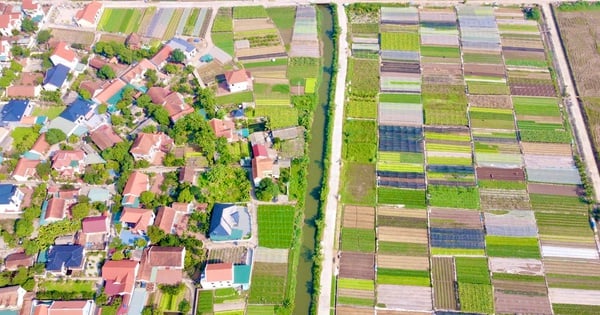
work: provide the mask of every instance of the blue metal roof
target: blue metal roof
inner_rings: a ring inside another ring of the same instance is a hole
[[[14,193],[17,188],[17,186],[10,184],[0,184],[0,204],[9,204],[11,198],[14,194]]]
[[[29,104],[29,100],[11,100],[2,108],[2,121],[7,122],[17,122],[21,120]]]
[[[189,43],[185,40],[181,38],[173,38],[166,44],[169,46],[174,50],[179,49],[185,52],[189,52],[194,51],[195,47],[194,45]]]
[[[83,258],[83,252],[84,248],[79,245],[60,245],[56,246],[53,246],[48,253],[46,269],[50,271],[60,271],[63,267],[68,268],[78,267],[81,266]]]
[[[215,204],[212,213],[209,236],[212,241],[222,241],[239,240],[250,234],[250,217],[247,209],[244,207],[231,204]]]
[[[69,68],[61,64],[60,64],[53,67],[48,70],[44,79],[43,84],[51,84],[57,87],[61,87],[65,81],[69,72]]]
[[[82,99],[77,99],[63,111],[59,116],[72,122],[78,121],[77,119],[88,114],[91,111],[93,103],[86,101]]]

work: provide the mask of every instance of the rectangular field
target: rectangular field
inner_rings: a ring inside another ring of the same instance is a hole
[[[294,232],[295,220],[296,212],[294,206],[264,205],[260,205],[258,208],[258,216],[257,220],[258,224],[258,235],[259,245],[268,248],[281,248],[286,249],[290,248]]]

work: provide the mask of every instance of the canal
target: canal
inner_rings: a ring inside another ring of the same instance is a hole
[[[331,75],[333,56],[333,41],[330,36],[333,31],[333,20],[332,13],[328,5],[317,5],[319,20],[319,37],[322,48],[322,72],[318,89],[318,99],[314,114],[311,132],[311,140],[309,144],[309,162],[304,214],[304,224],[302,228],[302,237],[301,252],[297,272],[297,281],[294,314],[303,315],[309,314],[313,280],[312,275],[313,257],[315,249],[315,239],[316,231],[315,222],[320,204],[320,197],[323,175],[323,162],[326,144],[325,133]]]

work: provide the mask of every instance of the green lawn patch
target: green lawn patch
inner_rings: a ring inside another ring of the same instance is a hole
[[[389,268],[377,268],[377,283],[380,284],[406,285],[423,286],[429,286],[430,282],[429,271],[417,270],[387,269]]]
[[[278,58],[274,60],[254,62],[244,63],[244,68],[250,69],[255,68],[265,67],[276,66],[287,66],[288,62],[288,58]]]
[[[553,195],[537,194],[530,194],[530,200],[533,210],[539,211],[543,211],[561,213],[574,213],[587,214],[588,209],[588,205],[582,201],[579,197],[574,197]]]
[[[551,304],[555,315],[595,315],[600,314],[600,306],[594,305],[585,305],[563,304]]]
[[[506,95],[510,94],[509,86],[502,82],[494,82],[472,81],[467,81],[467,85],[469,94],[478,95]]]
[[[348,228],[342,228],[341,241],[342,246],[341,247],[342,251],[362,252],[371,253],[375,252],[375,229],[370,229]]]
[[[346,104],[345,112],[347,117],[357,118],[361,118],[376,119],[378,115],[378,105],[376,101],[371,98],[360,98],[352,96]]]
[[[200,290],[199,295],[197,307],[197,312],[201,314],[212,313],[213,311],[213,290]]]
[[[342,202],[347,204],[375,206],[376,201],[376,172],[374,164],[366,163],[360,163],[349,162],[344,163],[342,177],[343,175],[342,186]]]
[[[420,45],[419,38],[419,34],[411,32],[384,32],[380,34],[381,50],[390,50],[413,51],[419,51]]]
[[[19,152],[24,152],[30,149],[33,145],[39,136],[39,133],[34,130],[34,128],[28,127],[15,127],[11,133],[11,137],[13,138],[13,147]]]
[[[316,84],[317,82],[316,78],[306,78],[305,83],[305,91],[303,91],[307,94],[311,94],[315,93]]]
[[[527,187],[527,183],[523,181],[513,181],[491,180],[478,180],[478,184],[480,188],[489,189],[495,189],[518,190],[525,190]]]
[[[373,307],[375,302],[371,299],[358,298],[350,297],[338,296],[337,301],[338,304],[350,305],[363,306]]]
[[[239,92],[217,97],[215,99],[216,103],[220,105],[237,105],[242,103],[243,102],[252,102],[253,100],[253,95],[252,91],[245,91],[243,92]]]
[[[285,297],[285,294],[288,268],[287,264],[257,262],[254,265],[252,276],[252,283],[249,295],[248,302],[254,304],[282,304]]]
[[[139,23],[145,9],[128,9],[106,8],[98,24],[98,30],[108,32],[128,34],[136,31],[140,23]]]
[[[246,308],[246,314],[249,315],[271,315],[275,314],[275,306],[271,305],[248,305]]]
[[[494,236],[486,236],[486,247],[488,256],[493,257],[505,257],[528,258],[533,258],[538,259],[542,257],[539,249],[537,238],[531,237],[516,237]]]
[[[374,281],[370,280],[358,279],[344,278],[338,278],[337,284],[338,288],[343,289],[351,289],[369,291],[374,291],[375,289]]]
[[[379,32],[379,24],[377,23],[354,23],[350,25],[352,26],[350,31],[354,34],[378,34]]]
[[[425,57],[448,58],[460,58],[460,49],[457,47],[430,46],[429,46],[421,46],[420,49],[421,56]]]
[[[161,298],[159,304],[159,309],[165,311],[177,311],[178,309],[179,304],[184,298],[185,294],[185,290],[182,290],[179,294],[175,295],[164,293],[161,296]]]
[[[378,204],[392,204],[405,205],[406,208],[410,208],[421,209],[426,207],[425,190],[407,189],[402,189],[379,187],[378,190]]]
[[[214,45],[221,49],[227,53],[232,56],[234,56],[234,46],[233,33],[231,32],[219,32],[217,33],[213,33],[212,36]]]
[[[268,17],[267,12],[263,6],[244,6],[240,7],[234,7],[233,10],[233,15],[234,19],[247,19],[264,18]]]
[[[500,280],[515,281],[519,282],[536,283],[545,283],[545,279],[544,276],[528,275],[515,274],[501,273],[494,273],[493,275],[493,279],[496,280]]]
[[[421,95],[419,94],[380,94],[379,98],[379,102],[384,103],[384,102],[393,103],[407,103],[420,104],[421,102]]]
[[[359,120],[348,120],[343,124],[344,134],[344,144],[342,154],[345,160],[350,161],[364,163],[372,163],[375,161],[377,150],[377,121]]]
[[[63,112],[66,107],[64,106],[53,106],[44,108],[38,107],[34,107],[34,108],[32,112],[32,116],[46,116],[49,120],[53,119],[57,117]]]
[[[258,106],[254,111],[255,117],[268,117],[271,128],[275,129],[280,128],[296,126],[298,125],[298,112],[295,108],[282,106]]]
[[[320,61],[318,58],[300,57],[296,57],[292,58],[289,58],[288,61],[287,76],[290,81],[290,85],[303,85],[306,78],[315,78],[319,76],[320,70]]]
[[[259,205],[257,217],[258,227],[258,234],[259,246],[271,248],[281,248],[286,249],[290,248],[293,236],[296,212],[294,206],[272,205]]]
[[[456,208],[479,209],[480,204],[479,197],[479,190],[475,187],[460,187],[436,185],[428,185],[429,203],[431,206]]]
[[[95,287],[95,281],[73,281],[75,280],[62,281],[58,281],[44,281],[40,284],[40,288],[43,288],[44,291],[71,292],[95,292],[96,288]]]
[[[270,19],[273,21],[277,28],[281,30],[292,29],[294,25],[295,19],[295,7],[272,7],[265,9]]]
[[[231,16],[231,8],[219,8],[219,9],[213,23],[212,30],[213,33],[220,32],[233,32],[233,20]],[[215,41],[215,37],[218,37],[216,33],[212,35],[213,41]]]

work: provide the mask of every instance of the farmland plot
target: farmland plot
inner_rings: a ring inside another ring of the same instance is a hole
[[[572,289],[552,288],[548,288],[549,295],[552,302],[558,304],[565,304],[588,305],[600,305],[600,291],[596,290],[584,290]]]
[[[486,244],[487,254],[491,257],[509,257],[526,258],[537,259],[541,258],[537,238],[533,237],[526,238],[526,237],[488,236],[486,238]]]
[[[276,206],[262,205],[258,207],[258,218],[257,222],[259,222],[258,236],[260,245],[269,248],[281,248],[285,249],[290,248],[294,230],[295,209],[291,206]]]
[[[375,218],[375,209],[372,207],[363,207],[346,205],[344,208],[343,219],[343,226],[349,228],[361,228],[365,229],[374,228]]]
[[[537,227],[533,211],[522,211],[514,210],[516,211],[511,211],[501,214],[496,214],[488,212],[485,213],[485,223],[487,235],[524,237],[529,236],[533,237],[537,236]]]
[[[428,287],[405,286],[399,285],[384,285],[377,285],[377,300],[378,304],[383,304],[387,308],[394,309],[418,311],[432,311],[432,289]]]
[[[541,261],[536,259],[509,258],[493,257],[489,257],[489,266],[490,270],[494,273],[504,273],[511,274],[530,275],[543,276],[544,274],[543,266]]]
[[[482,229],[482,224],[480,215],[478,212],[467,210],[450,209],[442,208],[430,208],[430,226],[433,228],[452,228],[475,229]]]
[[[436,309],[441,309],[458,310],[457,296],[458,292],[456,290],[455,280],[454,259],[451,257],[431,257],[432,265],[432,278],[434,297],[434,305]]]
[[[373,280],[375,276],[374,273],[375,262],[374,255],[375,254],[342,252],[340,260],[340,277],[345,278],[362,279],[369,280]]]
[[[493,298],[492,289],[490,281],[486,258],[473,258],[457,257],[455,260],[458,285],[459,295],[459,299],[462,311],[486,313],[493,313]]]
[[[526,190],[516,190],[494,189],[480,189],[480,193],[482,209],[487,210],[526,210],[530,209],[529,200],[529,196]]]
[[[157,12],[152,19],[145,35],[145,36],[149,37],[158,38],[162,38],[165,33],[173,15],[175,13],[175,9],[161,8]]]

